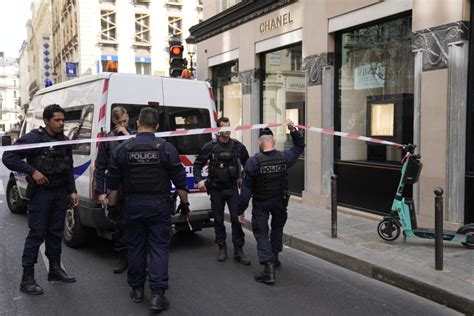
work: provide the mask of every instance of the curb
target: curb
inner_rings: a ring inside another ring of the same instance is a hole
[[[339,266],[363,275],[370,278],[380,281],[407,291],[459,311],[468,315],[474,315],[474,299],[456,294],[439,287],[391,270],[365,260],[360,259],[318,244],[312,243],[291,235],[283,233],[283,243],[287,246],[314,256]],[[251,223],[247,220],[243,227],[251,232]],[[225,213],[225,220],[230,223],[230,217],[228,213]]]

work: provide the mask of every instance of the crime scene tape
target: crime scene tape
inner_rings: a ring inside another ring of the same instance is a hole
[[[230,131],[238,131],[277,127],[287,125],[286,123],[268,123],[264,124],[247,124],[225,127],[203,128],[184,130],[168,131],[155,133],[155,137],[172,137],[190,135],[198,135],[202,134],[223,132]],[[87,143],[95,143],[115,141],[120,141],[135,137],[135,135],[126,135],[124,136],[114,136],[95,138],[81,139],[61,141],[29,144],[12,145],[0,147],[0,152],[2,152],[47,147],[50,147],[64,145],[73,145]],[[341,132],[332,130],[302,125],[294,125],[298,128],[322,134],[337,136],[350,139],[357,140],[398,147],[403,147],[403,145],[397,143],[350,133]]]

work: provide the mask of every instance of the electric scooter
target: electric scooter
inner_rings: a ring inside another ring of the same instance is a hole
[[[377,227],[377,231],[380,237],[386,241],[395,241],[400,235],[402,227],[403,229],[404,243],[407,237],[416,237],[430,239],[435,239],[435,229],[419,228],[417,225],[415,207],[412,199],[403,197],[403,192],[406,184],[414,184],[418,182],[422,167],[421,158],[420,154],[414,154],[416,146],[411,144],[401,147],[407,152],[402,161],[402,166],[401,177],[395,197],[393,201],[391,211],[389,216],[384,217]],[[474,249],[474,222],[461,227],[456,231],[443,231],[443,241],[460,242],[465,248]]]

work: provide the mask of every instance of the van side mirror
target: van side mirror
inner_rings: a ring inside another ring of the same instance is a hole
[[[12,144],[11,136],[7,135],[9,136],[1,136],[1,146],[8,146]]]

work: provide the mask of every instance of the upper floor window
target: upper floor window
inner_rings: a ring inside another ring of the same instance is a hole
[[[116,41],[116,15],[115,11],[109,10],[102,10],[101,13],[101,38],[102,40],[111,41]]]
[[[174,36],[177,37],[182,41],[182,18],[180,17],[168,17],[169,38]]]
[[[223,11],[243,1],[244,0],[220,0],[220,11]]]
[[[147,13],[138,13],[136,14],[135,15],[135,41],[138,43],[144,43],[149,44],[150,42],[150,15]]]

